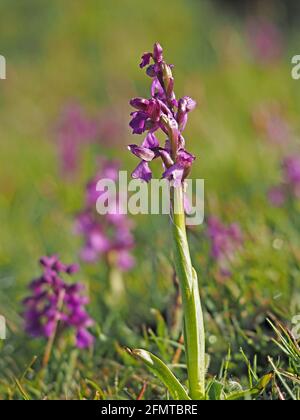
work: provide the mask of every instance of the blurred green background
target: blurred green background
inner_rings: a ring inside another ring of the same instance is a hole
[[[266,354],[271,351],[265,319],[270,310],[289,324],[293,315],[299,312],[300,246],[296,202],[293,215],[285,208],[272,208],[267,199],[267,190],[280,180],[280,161],[283,156],[297,151],[299,144],[300,83],[291,79],[291,57],[299,53],[299,33],[286,2],[259,2],[240,9],[224,1],[188,0],[143,1],[65,0],[0,0],[1,24],[0,54],[7,59],[7,80],[0,80],[0,124],[1,130],[0,153],[0,310],[8,319],[10,338],[2,349],[6,362],[0,366],[4,379],[21,371],[32,355],[41,352],[40,344],[23,336],[20,301],[26,295],[28,282],[40,272],[37,263],[40,255],[58,253],[64,261],[77,261],[81,240],[73,234],[74,215],[82,207],[85,183],[96,170],[96,156],[105,156],[122,160],[122,168],[131,172],[136,162],[128,152],[125,145],[135,142],[128,126],[130,108],[127,101],[134,96],[148,96],[149,81],[138,67],[140,55],[158,41],[163,45],[167,61],[174,64],[177,96],[191,95],[199,105],[190,117],[186,135],[189,150],[198,157],[191,176],[206,179],[206,215],[216,215],[228,223],[239,222],[245,235],[244,249],[231,278],[221,283],[209,254],[209,246],[205,233],[205,226],[198,227],[191,235],[192,252],[202,287],[209,333],[209,352],[216,355],[211,372],[216,373],[230,341],[237,353],[240,346],[248,348],[250,354],[258,354],[263,368]],[[164,314],[172,303],[174,293],[168,234],[160,235],[166,224],[165,218],[143,216],[136,219],[136,268],[126,275],[127,299],[121,307],[112,309],[102,303],[104,267],[83,267],[77,278],[89,284],[92,297],[91,312],[103,331],[97,355],[114,358],[108,351],[112,339],[127,345],[139,344],[138,334],[143,330],[142,326],[155,324],[150,308],[157,308]],[[82,152],[83,159],[79,173],[72,180],[63,178],[60,169],[55,126],[64,106],[71,101],[78,102],[91,115],[109,119],[120,127],[114,142],[108,136]],[[278,103],[293,133],[292,137],[279,147],[267,141],[252,121],[254,113],[261,105]],[[268,21],[276,26],[283,48],[274,59],[267,60],[257,57],[249,29],[249,21]],[[236,355],[234,373],[240,369],[240,356]]]

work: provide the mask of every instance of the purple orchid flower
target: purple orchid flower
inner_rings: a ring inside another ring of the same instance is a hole
[[[238,224],[232,224],[226,227],[217,217],[209,217],[208,223],[207,234],[211,241],[211,254],[212,258],[216,261],[221,270],[221,273],[227,276],[230,275],[230,263],[234,260],[236,253],[243,243],[243,239],[242,235],[241,230]]]
[[[92,346],[94,342],[94,338],[87,329],[95,323],[85,310],[85,306],[90,302],[85,293],[85,286],[79,283],[67,284],[61,277],[62,274],[66,274],[71,275],[78,271],[78,265],[65,265],[55,256],[41,258],[40,262],[44,270],[41,276],[30,284],[31,295],[24,300],[25,311],[23,315],[25,320],[25,331],[30,335],[34,337],[41,337],[50,338],[55,332],[58,325],[61,332],[67,329],[73,329],[75,333],[76,346],[81,349],[87,348]]]
[[[257,131],[271,143],[286,149],[287,144],[292,143],[294,139],[294,134],[291,126],[286,116],[282,105],[275,102],[270,102],[272,103],[261,104],[254,110],[253,115],[253,122],[255,127]]]
[[[132,232],[133,225],[130,219],[124,214],[120,210],[122,206],[122,197],[120,193],[117,197],[111,197],[111,201],[114,201],[115,205],[111,212],[105,215],[99,215],[96,211],[96,204],[98,199],[105,191],[97,191],[97,185],[98,181],[105,178],[116,181],[119,175],[119,163],[114,161],[108,161],[102,160],[102,167],[98,174],[87,184],[86,191],[86,201],[84,210],[77,216],[75,230],[77,234],[83,236],[85,244],[80,254],[82,260],[88,263],[95,263],[101,259],[111,261],[110,255],[114,257],[114,263],[118,266],[121,271],[129,271],[134,265],[134,259],[131,253],[134,243]]]
[[[278,26],[273,22],[265,19],[261,19],[252,19],[248,22],[247,27],[247,33],[249,41],[250,46],[252,50],[253,54],[257,61],[263,64],[267,64],[276,62],[282,55],[283,51],[284,41],[283,36]]]
[[[286,196],[284,190],[284,188],[280,185],[281,186],[276,186],[271,188],[268,192],[268,199],[271,204],[275,207],[279,207],[283,206],[286,200]]]
[[[92,142],[97,137],[98,131],[98,124],[96,119],[89,118],[80,105],[74,103],[67,105],[63,111],[57,126],[56,130],[62,170],[65,175],[71,175],[75,173],[78,168],[82,147]]]
[[[290,156],[286,158],[285,158],[282,164],[283,171],[285,182],[289,185],[296,187],[300,184],[300,156]]]
[[[174,91],[174,79],[172,73],[173,66],[166,63],[163,57],[163,50],[160,44],[156,43],[152,52],[144,53],[140,65],[141,68],[147,67],[146,74],[152,78],[151,93],[151,99],[139,98],[135,98],[130,101],[131,106],[137,110],[131,114],[132,118],[130,125],[134,134],[142,134],[148,132],[141,146],[133,144],[128,147],[132,154],[133,154],[141,160],[132,174],[133,178],[139,179],[149,182],[152,178],[152,172],[150,168],[151,161],[160,157],[162,161],[164,171],[162,176],[177,185],[181,185],[190,173],[195,157],[185,150],[185,141],[182,135],[188,120],[188,113],[195,109],[196,105],[195,101],[189,97],[185,96],[177,101]],[[155,134],[159,129],[168,137],[164,147],[160,147],[159,141]]]
[[[271,204],[276,207],[280,207],[284,205],[289,198],[294,199],[300,199],[300,155],[293,155],[285,158],[282,162],[282,176],[283,180],[280,184],[276,186],[271,188],[268,192],[268,198]]]

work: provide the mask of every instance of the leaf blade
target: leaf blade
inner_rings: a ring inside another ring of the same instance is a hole
[[[126,348],[126,351],[133,357],[138,360],[143,362],[152,373],[154,373],[167,388],[169,390],[170,394],[174,400],[191,400],[184,388],[166,364],[160,360],[157,356],[145,350],[141,349],[130,349]]]

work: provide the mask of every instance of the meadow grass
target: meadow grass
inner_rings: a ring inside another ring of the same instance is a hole
[[[164,387],[124,351],[124,347],[145,348],[160,356],[183,382],[186,376],[182,343],[176,328],[171,328],[174,315],[171,310],[176,300],[171,253],[171,233],[160,235],[168,222],[167,216],[139,216],[135,219],[136,267],[124,276],[126,290],[124,299],[114,308],[104,294],[108,286],[106,266],[100,263],[92,267],[82,264],[77,279],[87,284],[91,298],[89,310],[96,322],[93,331],[97,341],[91,351],[79,351],[68,334],[54,348],[47,369],[41,368],[46,341],[29,337],[24,334],[21,301],[27,294],[28,283],[39,274],[36,262],[41,255],[59,254],[64,262],[77,260],[82,240],[73,233],[74,218],[82,205],[85,183],[96,170],[96,155],[120,159],[126,171],[134,166],[125,146],[133,141],[127,125],[129,111],[128,98],[144,94],[147,82],[137,68],[137,55],[159,39],[168,51],[169,62],[175,63],[176,91],[190,93],[198,102],[186,132],[191,151],[198,157],[191,176],[205,179],[207,215],[216,215],[227,223],[239,222],[244,235],[244,244],[228,278],[220,277],[216,263],[211,259],[205,224],[188,232],[193,262],[202,284],[205,323],[207,327],[207,352],[211,357],[207,376],[212,384],[211,397],[245,398],[276,399],[299,399],[299,346],[290,334],[292,317],[300,313],[299,281],[300,277],[299,202],[280,208],[273,208],[267,200],[267,190],[281,180],[280,163],[283,155],[297,152],[299,132],[300,84],[292,80],[290,60],[297,46],[293,31],[286,32],[284,54],[276,64],[264,65],[255,61],[246,40],[243,22],[232,16],[225,16],[209,2],[198,2],[190,0],[142,2],[131,0],[130,4],[89,0],[83,5],[54,0],[46,6],[35,0],[31,0],[12,6],[10,0],[4,0],[2,7],[3,24],[0,51],[7,59],[7,80],[1,80],[0,121],[2,132],[0,147],[0,210],[1,230],[0,253],[0,314],[6,316],[8,333],[7,341],[0,341],[0,399],[138,399],[142,389],[144,399],[163,399],[169,397]],[[84,151],[80,172],[71,180],[64,179],[60,173],[53,127],[64,105],[74,98],[93,115],[106,108],[119,112],[123,128],[117,145],[112,145],[108,137]],[[282,149],[271,143],[253,127],[253,112],[260,104],[280,103],[294,134]],[[260,383],[260,378],[269,373],[273,373],[270,382]]]

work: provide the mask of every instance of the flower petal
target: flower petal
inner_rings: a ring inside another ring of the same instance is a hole
[[[142,60],[140,64],[140,68],[144,68],[145,66],[149,65],[150,61],[152,57],[152,53],[148,52],[143,54],[141,60]]]
[[[155,158],[155,154],[151,149],[141,146],[133,145],[129,145],[128,148],[134,155],[143,160],[148,162],[153,160]]]
[[[142,146],[143,147],[151,149],[159,147],[159,142],[155,134],[150,132],[143,141]]]
[[[141,134],[145,131],[145,127],[148,116],[146,113],[139,111],[137,112],[132,113],[132,114],[133,117],[129,124],[130,126],[133,130],[133,134]]]
[[[174,186],[177,187],[181,185],[183,178],[184,172],[184,168],[178,163],[176,163],[173,165],[164,172],[163,177],[164,178],[172,178],[174,181]]]
[[[152,179],[152,173],[147,162],[143,161],[142,161],[133,172],[132,174],[132,178],[136,179],[140,179],[145,181],[148,182]]]

